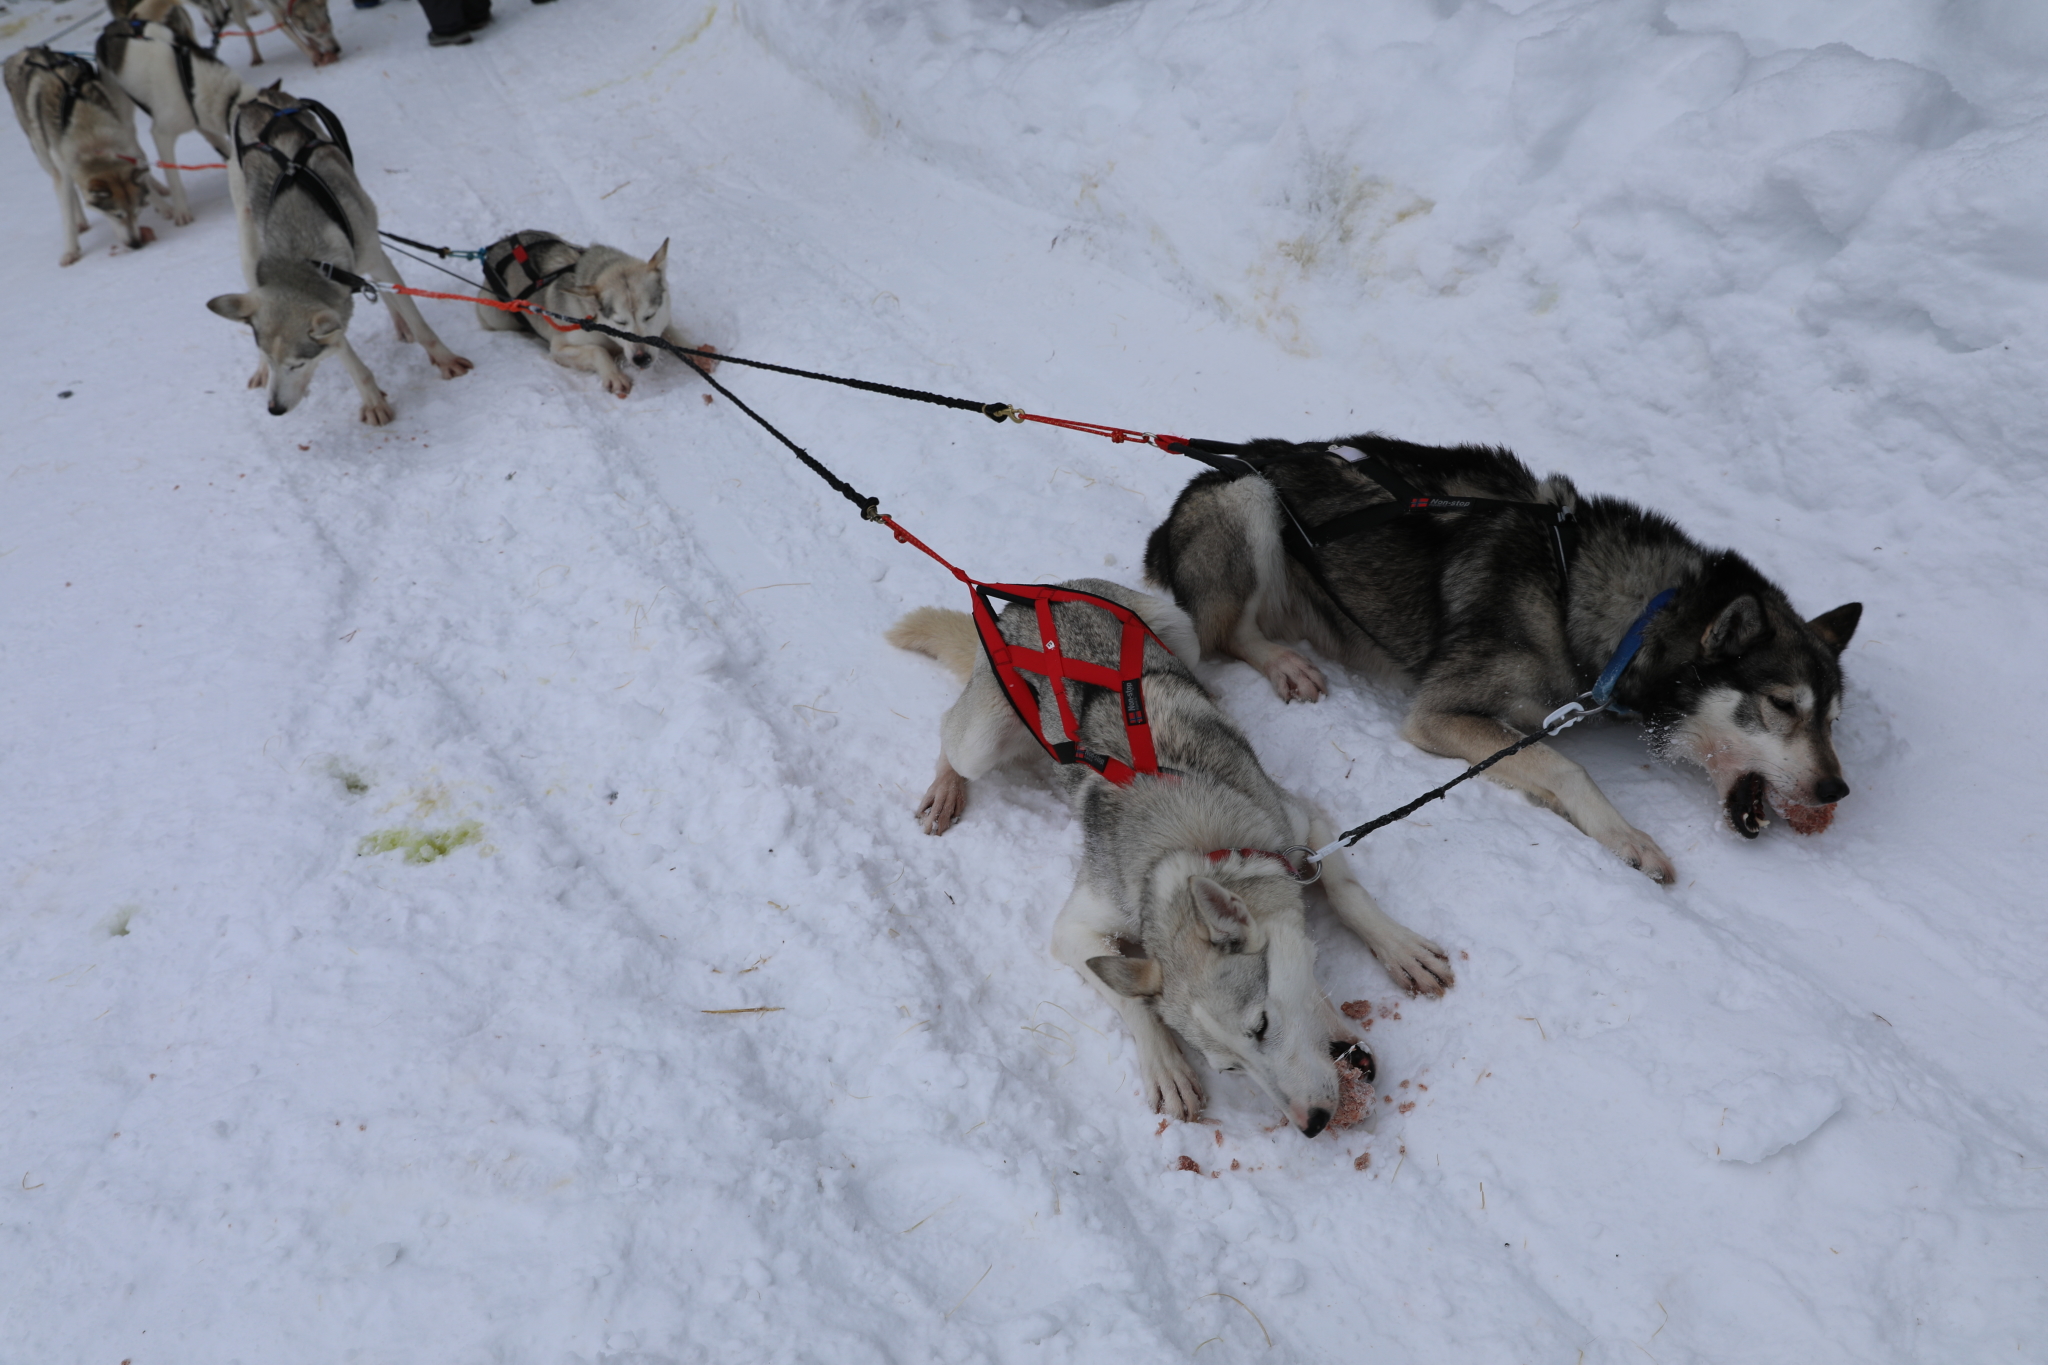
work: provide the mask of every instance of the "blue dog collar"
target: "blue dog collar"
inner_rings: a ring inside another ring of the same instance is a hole
[[[1643,635],[1649,622],[1675,598],[1676,589],[1666,589],[1651,600],[1628,628],[1610,659],[1591,689],[1547,716],[1541,727],[1546,733],[1554,734],[1589,715],[1605,709],[1624,716],[1634,715],[1632,711],[1612,703],[1612,694],[1622,675],[1641,649]]]

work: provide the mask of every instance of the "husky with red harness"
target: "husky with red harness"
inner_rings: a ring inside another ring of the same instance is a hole
[[[1054,929],[1053,954],[1077,970],[1122,1015],[1138,1047],[1146,1098],[1155,1110],[1186,1121],[1201,1114],[1203,1092],[1181,1043],[1196,1049],[1214,1070],[1249,1074],[1308,1137],[1322,1131],[1339,1105],[1339,1059],[1371,1075],[1371,1058],[1316,983],[1314,946],[1305,923],[1304,886],[1318,875],[1303,854],[1331,840],[1328,817],[1271,781],[1249,743],[1183,661],[1198,649],[1190,619],[1165,601],[1101,580],[1079,580],[1050,589],[978,584],[975,617],[933,608],[915,610],[890,631],[891,643],[938,659],[966,682],[965,691],[944,717],[938,773],[918,813],[928,833],[944,833],[965,809],[968,783],[1003,764],[1046,753],[1085,833],[1083,869]],[[1454,979],[1444,951],[1385,915],[1337,854],[1322,860],[1320,877],[1337,917],[1361,938],[1399,984],[1413,992],[1439,995]],[[989,598],[1011,599],[998,614]]]

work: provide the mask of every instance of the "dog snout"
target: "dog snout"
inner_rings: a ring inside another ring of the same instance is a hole
[[[1847,796],[1851,790],[1848,784],[1839,777],[1828,777],[1816,781],[1813,786],[1813,792],[1816,803],[1824,805],[1836,802]]]
[[[1312,1139],[1321,1133],[1329,1123],[1332,1114],[1329,1109],[1318,1106],[1307,1110],[1305,1115],[1296,1119],[1296,1124],[1305,1137]]]
[[[290,410],[287,406],[274,399],[267,405],[269,414],[275,416],[283,416]]]
[[[632,354],[632,363],[638,368],[646,368],[652,363],[653,357],[649,351],[636,348]]]

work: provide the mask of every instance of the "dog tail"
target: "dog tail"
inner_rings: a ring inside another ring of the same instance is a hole
[[[884,638],[894,646],[935,659],[964,682],[973,672],[979,644],[973,620],[967,613],[934,607],[920,607],[910,612],[889,629]]]

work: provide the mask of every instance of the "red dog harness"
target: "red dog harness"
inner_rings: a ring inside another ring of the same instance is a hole
[[[1031,733],[1057,763],[1083,763],[1117,786],[1129,785],[1137,775],[1157,775],[1159,771],[1143,698],[1143,661],[1145,640],[1158,638],[1132,610],[1093,594],[1043,585],[987,584],[970,580],[976,628],[1004,694]],[[1055,602],[1082,603],[1108,612],[1123,625],[1116,669],[1068,657],[1061,649],[1052,610]],[[1101,687],[1119,695],[1131,760],[1128,764],[1111,755],[1088,751],[1079,743],[1078,728],[1065,685],[1066,680]],[[991,596],[1034,605],[1042,649],[1033,650],[1007,641],[1000,632]],[[1035,673],[1050,681],[1062,737],[1050,740],[1034,717],[1043,718],[1036,695],[1022,673]]]

